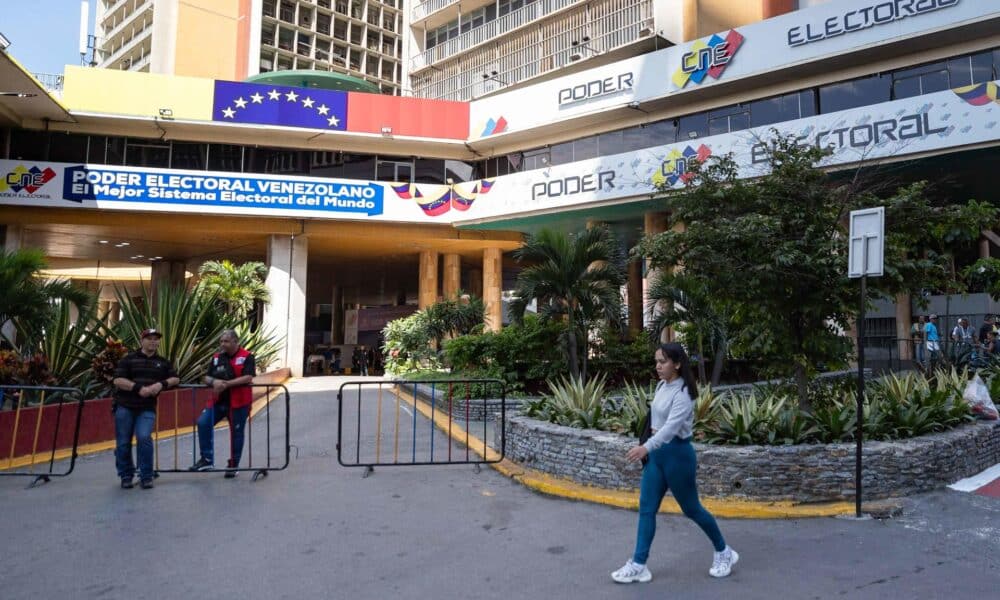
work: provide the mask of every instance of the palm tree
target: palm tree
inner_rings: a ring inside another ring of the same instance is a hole
[[[22,334],[35,338],[42,336],[44,330],[56,318],[56,305],[61,302],[71,303],[84,312],[93,302],[93,296],[85,290],[75,287],[67,280],[42,281],[38,275],[46,266],[44,254],[38,249],[21,249],[9,252],[0,248],[0,325],[12,322]]]
[[[538,299],[538,311],[542,320],[565,319],[567,326],[566,348],[571,377],[586,379],[586,355],[587,327],[596,321],[605,320],[614,325],[621,325],[621,301],[620,288],[625,280],[619,249],[609,231],[602,227],[593,227],[572,236],[546,228],[527,238],[524,245],[514,253],[516,259],[529,265],[518,276],[516,287],[516,298],[509,306],[515,321],[522,321],[528,302]],[[583,343],[583,361],[579,353],[581,339]]]
[[[246,317],[252,310],[256,301],[269,302],[269,293],[265,283],[268,270],[264,263],[252,261],[237,265],[228,260],[206,261],[199,269],[200,280],[196,290],[199,294],[212,296],[230,312],[242,319]]]
[[[693,278],[686,277],[682,271],[677,273],[664,272],[653,280],[648,293],[648,309],[655,314],[651,329],[657,340],[661,331],[667,327],[684,323],[700,358],[698,364],[699,378],[702,383],[706,382],[704,359],[706,350],[714,349],[713,371],[711,378],[711,385],[718,385],[727,353],[729,338],[731,310],[724,299],[710,297],[701,283]]]

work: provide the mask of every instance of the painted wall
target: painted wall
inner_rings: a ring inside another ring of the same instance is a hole
[[[74,112],[84,112],[151,117],[157,115],[160,108],[170,108],[176,120],[212,120],[213,83],[212,79],[203,79],[113,70],[66,66],[62,102]]]
[[[175,56],[173,73],[177,75],[215,79],[242,79],[246,76],[238,72],[238,65],[243,62],[240,55],[241,10],[245,2],[239,1],[219,2],[215,0],[186,0],[179,3],[177,19]],[[247,56],[244,50],[241,57]]]

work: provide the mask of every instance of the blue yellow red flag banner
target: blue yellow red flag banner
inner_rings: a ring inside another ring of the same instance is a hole
[[[246,123],[345,131],[347,122],[347,93],[338,91],[225,81],[215,82],[212,120],[220,122]]]

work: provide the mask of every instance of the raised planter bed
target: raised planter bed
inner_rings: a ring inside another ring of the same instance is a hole
[[[765,501],[792,500],[803,502],[820,502],[854,499],[855,444],[781,446],[721,446],[696,444],[699,464],[698,479],[700,492],[707,496],[740,498]],[[865,442],[863,481],[865,499],[899,497],[940,488],[960,478],[969,476],[1000,462],[1000,422],[992,421],[965,425],[951,431],[892,442]],[[625,464],[624,455],[637,440],[613,433],[564,427],[508,412],[506,457],[531,468],[580,483],[609,489],[632,490],[638,488],[641,470],[638,466]]]

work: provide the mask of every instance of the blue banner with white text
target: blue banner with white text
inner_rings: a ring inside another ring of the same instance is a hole
[[[63,182],[63,198],[72,201],[119,201],[133,203],[176,204],[219,207],[306,210],[322,212],[358,213],[370,216],[383,214],[383,186],[369,182],[333,180],[274,179],[249,175],[223,175],[151,171],[147,172],[103,166],[80,166],[66,167]]]

